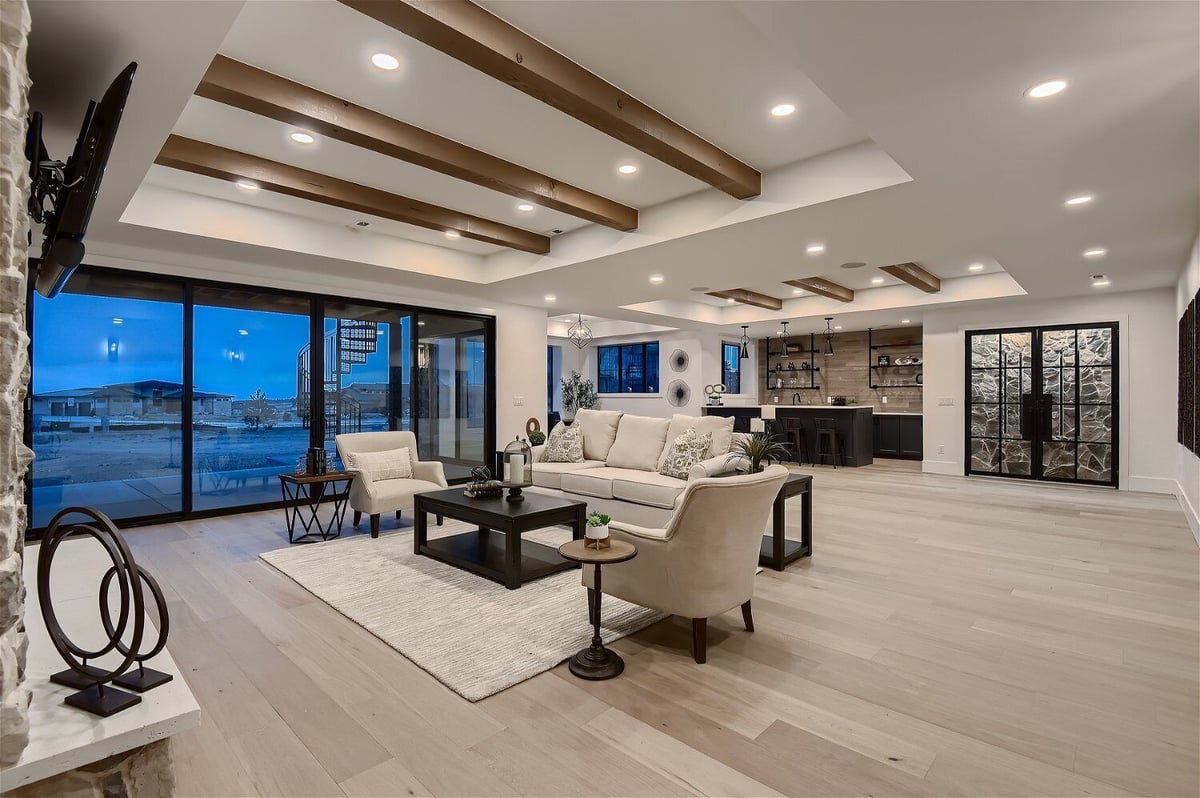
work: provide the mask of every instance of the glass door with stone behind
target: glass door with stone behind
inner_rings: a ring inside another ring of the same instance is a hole
[[[1117,486],[1117,446],[1116,363],[1116,323],[971,331],[967,335],[967,397],[966,430],[968,450],[966,473]]]

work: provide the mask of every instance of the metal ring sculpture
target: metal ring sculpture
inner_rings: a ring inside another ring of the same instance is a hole
[[[40,609],[52,643],[71,671],[53,675],[52,681],[80,688],[80,692],[67,697],[67,703],[104,716],[139,702],[140,698],[115,689],[105,690],[104,686],[123,674],[136,661],[142,642],[145,621],[144,602],[139,570],[127,545],[111,521],[103,513],[87,508],[72,507],[59,512],[50,522],[39,550],[37,581]],[[84,649],[69,638],[60,625],[51,597],[51,573],[54,557],[62,541],[73,536],[90,536],[103,546],[113,564],[103,579],[99,598],[108,642],[95,650]],[[115,576],[120,592],[120,606],[117,622],[113,625],[107,604],[107,590]],[[94,660],[115,650],[124,657],[116,668],[101,668],[87,664],[87,660]],[[121,641],[132,621],[132,635],[128,647]],[[84,521],[64,521],[70,515],[85,515]],[[160,643],[165,641],[165,633],[160,636]]]
[[[114,679],[115,683],[141,692],[171,680],[172,675],[145,668],[144,663],[159,654],[165,646],[169,632],[169,617],[166,600],[159,585],[152,575],[138,564],[136,568],[141,579],[150,590],[159,617],[158,637],[153,647],[147,653],[140,653],[136,648],[132,649],[139,671],[135,674],[131,672]],[[109,568],[101,580],[99,591],[99,607],[103,626],[106,634],[112,639],[117,640],[116,649],[120,654],[128,656],[131,650],[121,640],[120,636],[116,635],[110,609],[106,600],[112,579],[118,575],[116,566]]]

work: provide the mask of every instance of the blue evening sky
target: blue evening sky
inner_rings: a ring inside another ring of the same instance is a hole
[[[152,379],[182,382],[182,305],[172,303],[63,293],[52,300],[34,295],[34,393]],[[204,306],[195,306],[195,389],[235,395],[235,399],[244,399],[259,387],[271,398],[281,399],[295,397],[297,356],[309,338],[307,316]],[[387,382],[387,325],[382,325],[377,352],[342,379],[346,385],[356,382]],[[110,343],[116,341],[117,359],[109,358]]]

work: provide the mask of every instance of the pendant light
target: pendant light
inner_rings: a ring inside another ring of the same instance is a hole
[[[834,354],[832,342],[833,341],[834,333],[831,324],[833,317],[824,317],[828,324],[823,334],[824,335],[825,345],[823,353],[824,356],[830,356]]]
[[[788,347],[790,340],[788,334],[788,321],[783,321],[782,324],[783,329],[782,334],[783,343],[782,346],[782,350],[779,356],[782,359],[789,359]]]
[[[743,334],[740,340],[740,344],[739,359],[745,359],[749,358],[748,345],[750,341],[747,333],[748,325],[742,325]]]
[[[593,337],[592,332],[583,322],[581,314],[577,314],[578,321],[569,327],[567,333],[567,337],[580,349],[586,347]]]

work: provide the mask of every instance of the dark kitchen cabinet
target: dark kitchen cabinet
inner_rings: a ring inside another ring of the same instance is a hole
[[[877,413],[874,417],[874,455],[878,457],[908,459],[923,459],[923,418],[919,415],[896,415]]]

